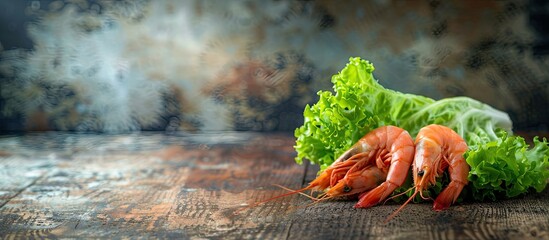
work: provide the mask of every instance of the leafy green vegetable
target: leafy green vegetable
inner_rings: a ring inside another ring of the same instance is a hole
[[[488,199],[495,200],[499,197],[511,198],[526,192],[531,188],[539,192],[545,188],[549,174],[549,150],[547,140],[539,141],[537,137],[533,139],[534,147],[529,149],[523,138],[515,136],[509,136],[504,132],[500,132],[500,138],[496,140],[480,146],[477,150],[469,151],[466,155],[466,160],[471,168],[469,178],[472,184],[472,193],[474,198],[479,200]]]
[[[531,188],[540,191],[544,188],[549,177],[549,145],[546,140],[542,141],[535,140],[534,148],[530,150],[522,138],[511,136],[512,123],[508,115],[476,100],[466,97],[447,98],[438,101],[422,96],[403,93],[384,88],[373,77],[374,66],[367,61],[353,57],[342,71],[332,77],[334,93],[327,91],[318,91],[319,99],[317,103],[311,106],[307,105],[304,111],[304,124],[295,130],[297,155],[296,161],[301,164],[303,159],[308,159],[324,168],[328,166],[340,155],[369,131],[384,125],[395,125],[407,130],[414,137],[421,128],[429,124],[440,124],[452,128],[465,139],[469,147],[466,158],[471,170],[469,177],[472,195],[476,200],[492,199],[504,192],[506,197],[512,197],[526,192]]]
[[[304,125],[295,131],[297,142],[295,147],[298,154],[296,161],[300,164],[302,159],[306,158],[324,167],[329,165],[334,161],[335,157],[341,154],[355,142],[368,132],[383,125],[401,125],[402,121],[426,105],[435,101],[425,97],[401,93],[384,88],[373,78],[372,73],[374,69],[373,65],[366,61],[353,57],[350,62],[342,72],[332,77],[332,81],[336,95],[328,91],[318,91],[319,99],[316,104],[312,106],[306,105],[304,112]]]

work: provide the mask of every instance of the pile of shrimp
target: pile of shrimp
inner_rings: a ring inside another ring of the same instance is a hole
[[[447,170],[450,177],[450,182],[434,201],[433,210],[440,211],[446,209],[455,202],[464,187],[468,182],[469,167],[465,161],[463,155],[468,149],[464,139],[451,129],[441,125],[432,124],[422,128],[416,136],[415,143],[407,130],[394,126],[382,126],[368,133],[339,157],[304,188],[297,190],[292,190],[282,187],[291,192],[271,198],[250,206],[251,207],[282,197],[298,193],[308,196],[316,202],[333,198],[347,196],[359,196],[354,208],[368,208],[379,204],[384,201],[398,188],[403,185],[412,166],[413,186],[404,193],[414,190],[414,192],[403,205],[387,218],[387,222],[405,207],[419,193],[422,198],[427,200],[431,199],[423,196],[423,192],[436,183],[436,179]],[[317,197],[315,197],[302,193],[307,190],[324,192]]]

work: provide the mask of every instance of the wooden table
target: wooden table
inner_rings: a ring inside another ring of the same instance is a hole
[[[549,190],[517,199],[485,203],[464,203],[438,213],[431,210],[431,204],[411,204],[394,219],[385,225],[382,221],[399,206],[392,202],[369,209],[353,209],[354,201],[327,201],[308,206],[312,202],[299,194],[233,214],[246,205],[286,192],[271,184],[279,184],[292,188],[299,188],[315,177],[318,168],[309,164],[299,165],[294,162],[294,137],[285,134],[234,133],[187,135],[169,135],[158,133],[141,133],[122,135],[102,135],[59,133],[52,133],[0,136],[0,238],[16,239],[33,237],[92,238],[142,238],[273,239],[418,239],[418,237],[436,239],[500,239],[549,238]]]

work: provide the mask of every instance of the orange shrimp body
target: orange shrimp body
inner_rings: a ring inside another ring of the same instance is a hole
[[[323,189],[332,188],[339,184],[344,188],[352,190],[346,191],[357,193],[356,189],[363,188],[357,183],[369,181],[363,180],[367,176],[371,176],[377,182],[383,182],[390,171],[392,164],[396,164],[391,176],[397,186],[401,186],[405,179],[413,158],[414,148],[413,141],[408,132],[400,128],[393,126],[382,126],[370,132],[363,137],[337,159],[314,180],[309,184],[308,189],[325,190]],[[371,169],[373,165],[378,169]],[[366,190],[372,189],[368,185]],[[379,169],[383,173],[377,173]]]
[[[422,128],[416,137],[415,144],[416,149],[412,168],[415,192],[407,201],[388,218],[389,219],[394,216],[419,193],[424,198],[421,194],[425,190],[430,186],[436,184],[436,180],[447,168],[449,173],[451,182],[435,199],[433,209],[437,211],[443,210],[449,207],[457,199],[463,188],[468,182],[469,167],[464,159],[463,155],[468,149],[467,145],[463,138],[451,129],[440,125],[433,124]]]
[[[378,204],[389,196],[395,189],[399,187],[405,182],[411,163],[412,163],[415,149],[413,141],[408,132],[401,128],[393,126],[386,126],[378,128],[359,140],[357,144],[363,154],[362,161],[355,164],[347,173],[341,181],[350,187],[355,180],[358,172],[372,165],[374,165],[386,174],[385,180],[378,186],[369,191],[365,192],[359,196],[359,200],[354,208],[367,208]]]
[[[375,166],[370,166],[360,171],[356,171],[346,176],[335,185],[331,187],[325,192],[328,197],[333,197],[350,196],[368,191],[378,186],[384,181],[386,180],[387,172],[382,170]]]
[[[344,154],[339,158],[322,172],[321,172],[319,176],[309,183],[307,189],[317,190],[321,191],[336,185],[338,181],[342,179],[350,168],[355,165],[359,161],[355,158],[350,158],[349,155]]]
[[[468,148],[466,143],[461,136],[448,127],[432,124],[421,129],[416,138],[416,152],[413,165],[413,174],[414,184],[417,191],[421,192],[436,183],[436,178],[440,176],[444,170],[448,169],[451,181],[447,187],[441,192],[435,200],[433,208],[438,211],[446,209],[457,199],[463,188],[468,182],[469,167],[463,156]]]

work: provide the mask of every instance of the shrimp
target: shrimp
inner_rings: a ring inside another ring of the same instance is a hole
[[[413,158],[414,148],[412,139],[408,132],[400,128],[393,126],[382,126],[368,133],[360,139],[350,148],[339,157],[316,178],[307,185],[309,186],[296,190],[292,190],[288,193],[273,197],[250,206],[251,207],[279,198],[302,192],[308,190],[327,191],[321,197],[313,200],[323,200],[335,197],[357,194],[373,189],[382,189],[376,191],[375,194],[369,195],[366,203],[371,203],[372,206],[380,202],[404,182]],[[381,195],[376,193],[381,191]],[[379,186],[380,182],[384,182]]]
[[[386,178],[387,172],[380,169],[376,166],[370,166],[365,168],[360,171],[355,171],[347,175],[335,185],[327,190],[325,194],[327,198],[347,196],[351,196],[357,194],[370,190],[380,185]]]
[[[361,197],[359,203],[354,207],[365,207],[372,206],[382,201],[398,187],[402,185],[406,179],[407,173],[412,162],[414,151],[414,147],[412,139],[408,132],[400,128],[393,126],[383,126],[372,131],[363,137],[348,150],[340,159],[344,159],[348,156],[353,156],[342,162],[352,162],[352,165],[341,178],[342,174],[335,169],[332,173],[331,183],[337,182],[335,185],[331,184],[329,190],[325,193],[329,197],[344,196],[357,194],[372,190],[366,197]]]
[[[387,198],[395,189],[399,187],[405,182],[410,166],[412,163],[415,149],[413,141],[407,130],[392,126],[387,126],[375,132],[375,135],[368,139],[360,139],[364,149],[368,149],[370,153],[367,159],[375,161],[375,165],[386,174],[385,181],[375,188],[361,194],[355,208],[367,208],[378,204]],[[348,184],[354,178],[347,179],[347,176],[353,176],[363,167],[364,163],[358,163],[350,169],[345,177],[342,181]]]
[[[469,167],[463,156],[468,148],[466,143],[463,138],[451,129],[441,125],[432,124],[422,128],[416,137],[415,144],[416,149],[412,171],[415,191],[407,201],[388,218],[388,220],[394,216],[419,193],[423,199],[429,199],[422,196],[422,192],[432,185],[436,184],[436,180],[447,168],[449,173],[451,182],[437,197],[434,201],[433,210],[440,211],[446,209],[455,202],[464,187],[468,182]]]

